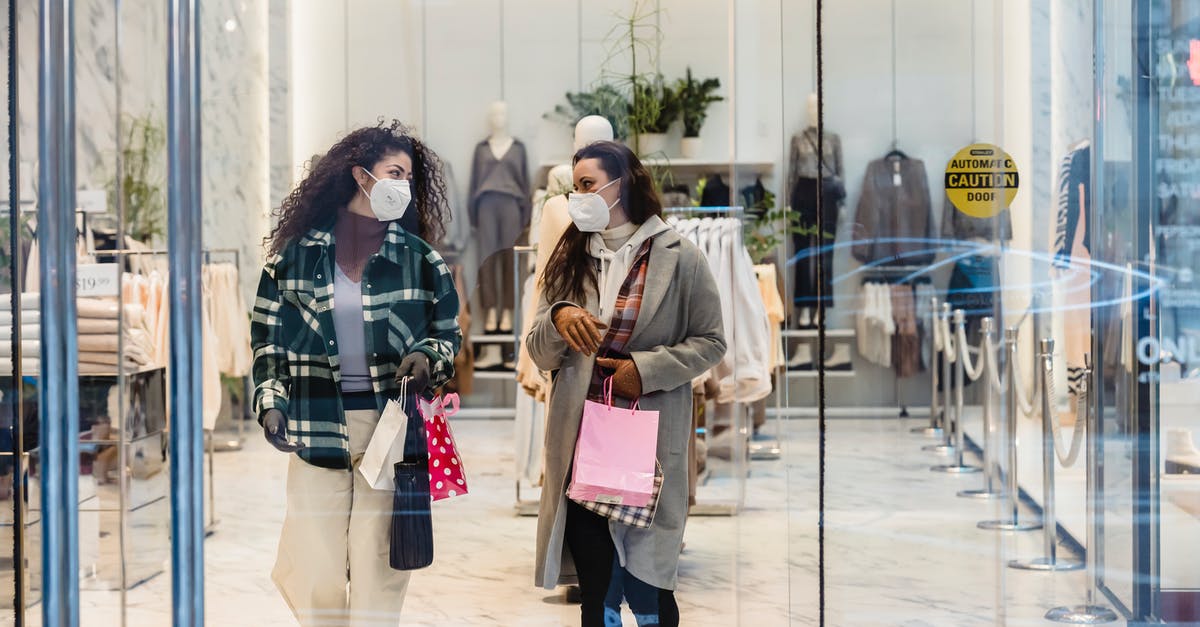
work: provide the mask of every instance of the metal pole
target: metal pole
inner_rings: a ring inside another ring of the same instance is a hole
[[[940,438],[944,434],[940,423],[940,409],[938,399],[938,370],[935,362],[938,352],[937,348],[938,318],[939,305],[937,297],[932,297],[930,314],[929,318],[930,324],[928,336],[930,361],[929,367],[931,387],[930,406],[930,418],[928,427],[915,427],[910,432],[933,438]]]
[[[1087,519],[1085,556],[1087,585],[1085,604],[1072,607],[1065,606],[1053,608],[1046,613],[1045,618],[1050,621],[1073,624],[1098,624],[1114,622],[1119,619],[1113,610],[1095,603],[1098,582],[1096,525],[1095,512],[1100,505],[1097,487],[1099,455],[1099,412],[1095,411],[1091,386],[1093,371],[1089,363],[1085,368],[1079,391],[1084,396],[1085,404],[1084,423],[1086,427],[1086,511]]]
[[[79,471],[79,403],[75,285],[75,187],[74,0],[42,0],[40,8],[39,43],[39,238],[42,245],[40,260],[42,375],[39,389],[41,442],[43,557],[43,624],[58,626],[79,625],[78,481]]]
[[[938,465],[931,468],[932,471],[953,474],[969,474],[982,471],[979,466],[964,465],[963,392],[965,384],[965,360],[968,356],[965,350],[965,346],[958,345],[958,338],[965,337],[965,323],[965,315],[963,310],[959,309],[953,312],[956,332],[952,335],[955,339],[955,345],[952,351],[947,351],[956,356],[955,364],[954,397],[954,436],[953,453],[955,460],[953,464]]]
[[[948,356],[950,349],[951,337],[943,337],[942,348],[941,379],[942,393],[942,432],[943,438],[942,443],[924,446],[922,450],[950,455],[954,453],[954,447],[951,440],[953,426],[950,421],[950,408],[952,404],[951,389],[950,362]],[[939,334],[946,326],[943,321],[948,321],[950,316],[950,303],[942,303],[942,307],[936,322]]]
[[[999,434],[993,435],[994,427],[994,418],[992,414],[992,406],[995,392],[992,387],[992,365],[995,357],[991,354],[991,339],[994,328],[994,318],[986,317],[981,320],[981,345],[983,353],[983,361],[981,379],[984,383],[983,424],[983,444],[984,488],[960,491],[957,496],[965,498],[988,499],[1000,498],[1004,493],[996,489],[998,464],[994,458],[994,443]]]
[[[13,526],[14,626],[21,627],[26,623],[26,517],[26,485],[24,480],[26,469],[24,438],[24,389],[21,363],[24,355],[20,330],[22,326],[21,295],[24,290],[24,262],[20,254],[10,254],[12,328],[11,349],[13,367],[11,375],[13,432]],[[18,74],[19,33],[17,3],[9,0],[7,12],[8,23],[7,33],[8,57],[7,61],[8,93],[7,111],[8,117],[9,184],[8,197],[9,203],[10,251],[20,251],[21,231],[20,146],[18,125],[20,92]]]
[[[1055,571],[1075,570],[1083,567],[1082,563],[1057,560],[1057,525],[1055,507],[1055,458],[1053,424],[1053,415],[1054,405],[1050,385],[1050,379],[1053,373],[1053,361],[1054,339],[1044,338],[1040,341],[1039,370],[1037,379],[1042,391],[1041,411],[1042,415],[1043,501],[1043,545],[1044,557],[1009,561],[1009,567],[1022,570]]]
[[[171,500],[173,624],[179,627],[197,627],[204,624],[203,539],[203,449],[201,375],[201,324],[202,306],[199,166],[200,162],[198,0],[170,0],[168,7],[168,252],[174,289],[170,290],[171,386],[170,472]]]
[[[1007,494],[1010,505],[1010,517],[1007,519],[983,521],[977,524],[977,528],[1004,531],[1027,531],[1041,528],[1041,523],[1022,523],[1019,519],[1019,506],[1020,496],[1018,480],[1017,423],[1019,411],[1017,407],[1018,383],[1016,379],[1016,371],[1018,327],[1008,327],[1005,331],[1005,340],[1007,384],[1005,410],[1005,429],[1007,433],[1005,444],[1008,459],[1007,480]]]

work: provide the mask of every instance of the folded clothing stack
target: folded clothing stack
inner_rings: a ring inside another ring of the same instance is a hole
[[[88,298],[77,298],[77,312],[79,374],[113,374],[119,364],[128,371],[141,369],[153,365],[156,352],[152,338],[146,326],[145,309],[140,305],[120,305],[116,300]],[[22,372],[32,375],[40,372],[40,300],[37,293],[22,294],[21,308]],[[0,315],[0,372],[12,373],[12,327],[13,317],[10,311],[2,311]]]

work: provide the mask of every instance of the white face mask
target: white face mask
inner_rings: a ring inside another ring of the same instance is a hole
[[[369,198],[372,211],[378,220],[384,222],[398,220],[404,215],[411,201],[410,181],[387,178],[378,180],[369,170],[363,170],[376,181],[369,195],[360,184],[360,189]]]
[[[605,229],[610,221],[610,210],[620,202],[619,198],[610,205],[597,193],[569,193],[568,198],[568,213],[576,227],[582,232],[599,232]],[[597,192],[607,188],[620,180],[618,178],[599,188]]]

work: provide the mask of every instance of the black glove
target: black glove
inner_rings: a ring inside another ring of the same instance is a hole
[[[408,387],[408,393],[419,395],[424,394],[428,389],[431,377],[429,359],[423,352],[414,352],[404,357],[397,370],[395,379],[398,384],[405,378],[409,378]]]
[[[282,452],[293,453],[305,448],[305,444],[298,442],[289,442],[287,436],[287,419],[283,412],[277,409],[269,409],[263,414],[262,423],[265,438],[273,447]]]

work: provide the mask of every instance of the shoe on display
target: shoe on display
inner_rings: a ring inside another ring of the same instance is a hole
[[[852,359],[849,345],[843,343],[835,346],[831,355],[826,359],[825,364],[826,370],[831,370],[848,371],[852,369]]]
[[[496,369],[502,367],[503,363],[500,346],[496,344],[487,344],[477,351],[474,366],[476,370],[485,370]]]
[[[793,355],[786,365],[787,370],[811,370],[813,367],[812,346],[807,343],[802,343],[797,346]]]
[[[1170,474],[1189,474],[1200,475],[1200,451],[1195,446],[1191,431],[1187,429],[1170,429],[1168,433],[1165,460],[1165,473]]]
[[[812,324],[811,311],[809,308],[801,308],[799,312],[797,323],[798,324],[798,328],[803,329],[809,328]]]
[[[484,329],[486,334],[492,334],[498,332],[498,315],[496,309],[492,308],[487,310],[485,318]]]
[[[499,324],[499,332],[505,334],[511,334],[513,331],[513,311],[510,309],[505,309],[502,313]]]

